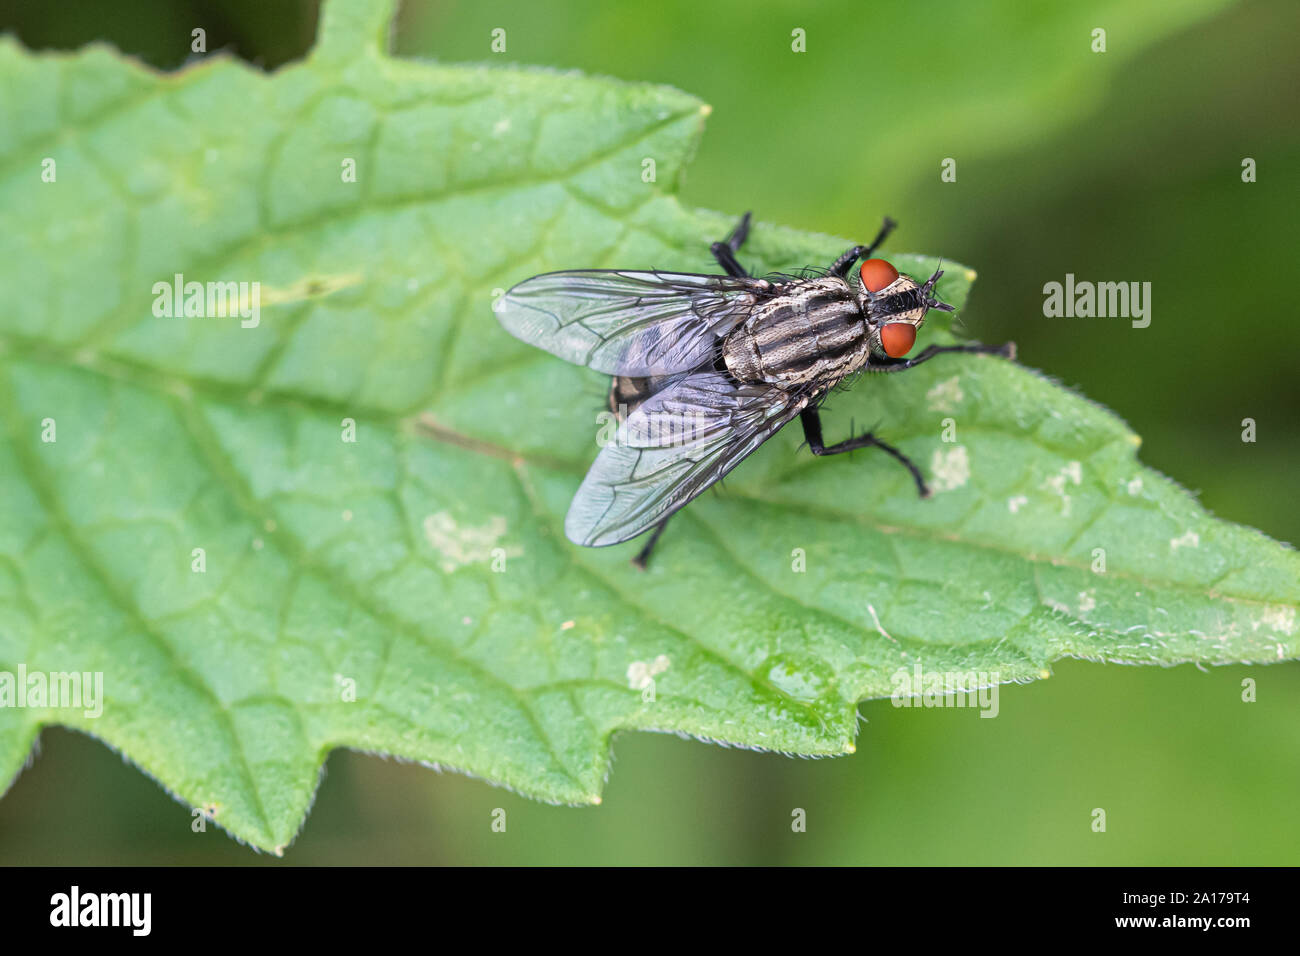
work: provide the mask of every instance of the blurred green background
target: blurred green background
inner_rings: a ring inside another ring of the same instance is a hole
[[[1021,359],[1115,410],[1143,436],[1142,459],[1192,489],[1215,514],[1299,542],[1300,328],[1295,307],[1300,116],[1300,5],[1290,0],[1053,3],[883,2],[861,5],[667,0],[654,4],[441,2],[406,0],[393,35],[398,53],[450,61],[535,64],[677,85],[714,105],[703,143],[680,188],[684,202],[865,241],[886,212],[902,222],[891,248],[950,256],[980,271],[964,324],[975,339],[1018,342]],[[894,709],[888,701],[867,702],[855,756],[805,761],[641,733],[619,736],[603,806],[583,810],[542,806],[478,781],[361,754],[333,753],[312,816],[284,862],[252,854],[215,829],[191,834],[189,811],[95,740],[53,728],[42,734],[39,755],[0,804],[0,862],[55,864],[162,863],[304,864],[489,863],[1297,864],[1300,856],[1300,670],[1295,666],[1164,669],[1062,662],[1048,681],[1002,688],[999,718],[981,721],[973,709]],[[209,50],[224,50],[271,70],[302,56],[313,41],[318,9],[310,2],[143,0],[3,3],[0,25],[34,49],[71,49],[100,38],[164,70],[184,64],[194,26],[207,29]],[[1119,319],[1044,319],[1042,286],[1070,272],[1081,279],[1152,282],[1152,326],[1140,330]],[[490,30],[507,29],[507,53],[489,54]],[[807,833],[790,832],[794,807],[808,811]],[[1257,160],[1258,182],[1241,182],[1242,158]],[[1258,442],[1241,442],[1241,420],[1256,419]],[[1258,681],[1258,702],[1240,700],[1245,677]],[[1095,27],[1107,29],[1107,53],[1090,50]],[[1106,809],[1107,833],[1092,833],[1092,810]],[[956,159],[957,182],[940,181],[943,159]],[[807,52],[791,52],[793,29],[806,30]],[[490,829],[496,807],[507,811],[506,833]]]

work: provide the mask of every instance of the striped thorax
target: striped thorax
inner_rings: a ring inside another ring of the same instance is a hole
[[[818,384],[830,385],[864,365],[868,354],[868,333],[859,297],[844,279],[833,276],[791,283],[787,290],[757,304],[748,320],[732,332],[723,343],[722,357],[729,373],[739,382],[771,383],[785,388]]]

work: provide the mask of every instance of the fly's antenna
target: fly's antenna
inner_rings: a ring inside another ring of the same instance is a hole
[[[956,311],[955,307],[935,299],[932,294],[935,286],[944,273],[942,269],[942,260],[939,260],[939,266],[931,277],[921,286],[921,292],[928,308],[932,308],[951,313]]]
[[[932,292],[938,280],[944,273],[942,269],[942,261],[940,258],[939,264],[934,273],[922,286],[922,293],[926,298],[930,298]]]

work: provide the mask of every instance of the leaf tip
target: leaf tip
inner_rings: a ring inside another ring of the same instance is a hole
[[[706,118],[710,116],[713,111],[711,104],[706,103],[702,103],[699,108],[699,113],[702,118]]]

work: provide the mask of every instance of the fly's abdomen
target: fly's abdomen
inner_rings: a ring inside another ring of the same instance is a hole
[[[824,279],[796,284],[787,295],[777,296],[755,311],[751,319],[728,336],[723,347],[723,358],[731,375],[741,382],[764,382],[789,387],[808,384],[832,383],[861,365],[867,350],[866,330],[859,307],[841,280]]]

